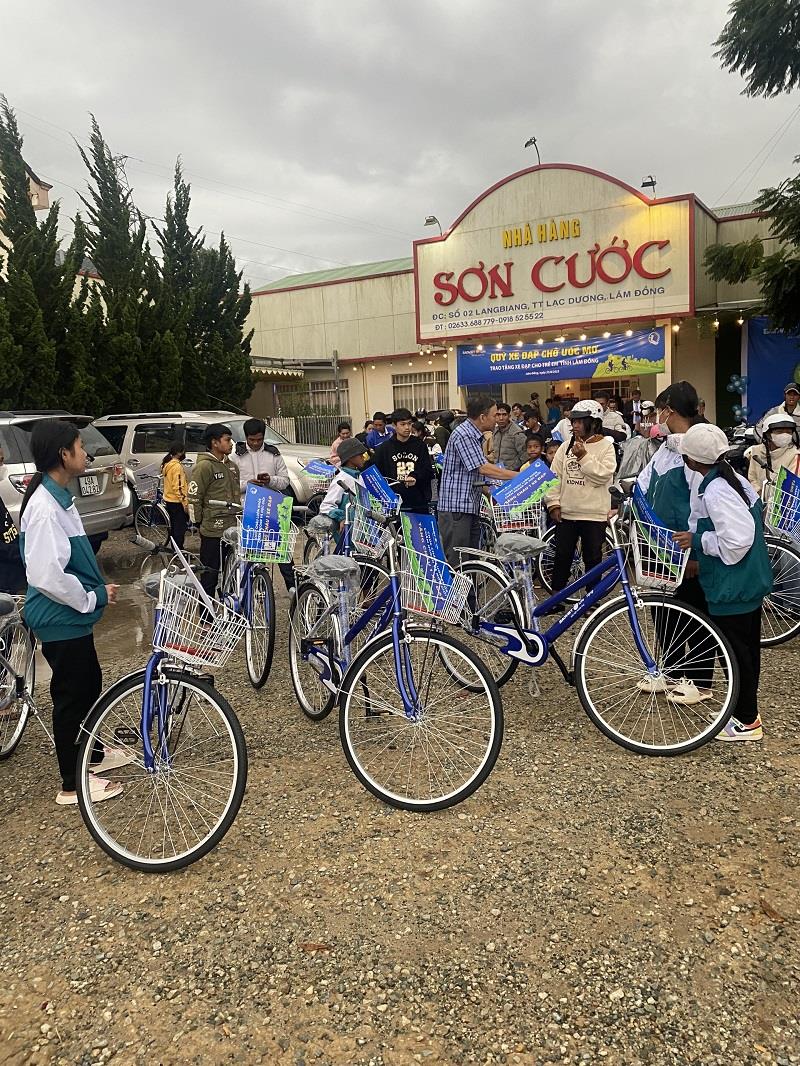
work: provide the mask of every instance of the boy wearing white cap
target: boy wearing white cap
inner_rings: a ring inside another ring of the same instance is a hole
[[[757,701],[760,667],[761,618],[763,599],[772,590],[772,573],[763,533],[761,504],[752,487],[736,473],[724,457],[730,445],[723,431],[711,424],[697,424],[688,429],[680,443],[685,466],[701,475],[702,480],[693,498],[688,531],[674,532],[673,537],[684,550],[694,549],[699,565],[699,580],[708,605],[708,612],[726,637],[739,664],[740,678],[739,696],[731,719],[716,739],[730,741],[760,741],[763,736]]]

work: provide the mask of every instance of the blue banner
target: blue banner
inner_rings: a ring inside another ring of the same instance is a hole
[[[384,477],[375,466],[370,466],[362,471],[359,481],[367,491],[368,500],[361,501],[370,509],[387,515],[398,511],[401,501],[400,496],[393,491]]]
[[[608,338],[594,337],[585,340],[549,341],[541,345],[534,343],[478,346],[457,346],[458,386],[491,385],[536,380],[583,379],[588,378],[603,379],[663,372],[665,368],[665,328],[635,331],[631,336],[613,335]]]
[[[317,479],[331,479],[337,472],[337,467],[318,459],[313,459],[304,466],[304,473],[308,476]]]
[[[285,562],[291,560],[288,548],[288,536],[291,529],[292,513],[292,498],[264,486],[248,483],[244,501],[241,530],[242,547],[251,556],[261,554]]]
[[[774,495],[766,516],[766,520],[769,525],[784,531],[795,540],[799,539],[800,529],[800,478],[785,467],[781,467],[776,478]]]
[[[453,583],[453,573],[446,560],[435,516],[401,513],[401,519],[404,543],[407,559],[421,603],[425,610],[435,614],[443,609],[448,600]]]
[[[512,480],[503,483],[502,487],[491,493],[494,501],[507,509],[512,516],[517,511],[523,511],[542,501],[547,492],[551,491],[558,483],[558,479],[543,460],[537,459],[525,470]]]
[[[747,363],[742,372],[748,376],[747,391],[742,400],[751,410],[747,421],[754,422],[759,420],[766,410],[783,403],[783,388],[790,381],[800,382],[800,337],[769,329],[769,320],[764,317],[754,317],[747,322]],[[738,397],[732,396],[731,404],[738,402]]]

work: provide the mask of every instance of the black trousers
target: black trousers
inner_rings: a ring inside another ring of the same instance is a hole
[[[56,753],[64,791],[74,791],[76,784],[77,752],[81,724],[102,691],[102,674],[95,648],[93,634],[73,639],[42,643],[42,654],[52,670],[50,689],[53,706],[53,728]],[[96,764],[103,759],[103,747],[98,745],[94,750],[91,761]]]
[[[179,549],[183,549],[188,522],[188,517],[182,503],[165,502],[165,506],[170,519],[170,530],[171,536]]]
[[[656,636],[665,651],[663,667],[664,673],[673,680],[684,678],[694,683],[699,688],[706,689],[711,688],[716,655],[708,643],[707,633],[702,627],[695,625],[685,616],[678,617],[676,612],[663,611],[663,622],[659,617],[659,608],[652,608],[656,630]],[[697,577],[685,578],[674,593],[674,599],[686,604],[708,616],[708,608],[704,593]]]
[[[738,700],[732,716],[744,724],[750,724],[758,718],[758,691],[761,662],[761,625],[762,607],[756,610],[742,614],[726,615],[711,615],[712,619],[727,638],[739,666],[740,676],[740,688]]]
[[[562,519],[556,526],[552,586],[553,592],[561,590],[569,584],[570,574],[576,548],[580,539],[582,558],[587,572],[602,561],[602,552],[607,522]]]
[[[201,534],[199,556],[203,569],[200,575],[200,584],[209,596],[214,597],[216,593],[219,580],[220,568],[230,550],[230,546],[222,542],[221,537],[214,537]]]
[[[447,559],[451,567],[456,568],[461,564],[461,553],[455,550],[460,547],[478,548],[480,543],[480,526],[479,515],[475,513],[469,513],[438,511],[438,525],[443,548]]]

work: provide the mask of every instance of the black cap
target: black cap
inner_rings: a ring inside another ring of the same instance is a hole
[[[800,395],[800,385],[793,381],[787,384],[784,388],[784,395],[790,391],[794,391]]]
[[[344,440],[340,443],[337,450],[337,454],[342,464],[345,464],[347,461],[360,454],[368,454],[369,450],[366,445],[355,437]]]

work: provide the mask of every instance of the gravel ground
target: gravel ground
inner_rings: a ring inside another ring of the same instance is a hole
[[[386,809],[362,790],[343,761],[334,716],[317,726],[303,719],[294,701],[288,675],[284,623],[270,680],[263,693],[252,692],[237,659],[219,677],[219,686],[238,712],[247,737],[251,768],[245,802],[229,835],[209,858],[178,874],[158,878],[128,871],[107,859],[90,840],[76,810],[55,807],[56,765],[37,726],[30,728],[14,758],[0,767],[0,906],[5,936],[0,965],[0,1063],[351,1063],[396,1066],[407,1063],[800,1063],[800,934],[797,682],[800,644],[766,653],[761,688],[767,736],[762,746],[710,745],[695,755],[669,761],[637,758],[610,744],[594,729],[553,667],[540,670],[541,697],[530,699],[522,670],[504,692],[507,737],[496,769],[477,795],[451,811],[423,817]],[[147,639],[147,610],[131,587],[105,621],[97,636],[107,682],[144,659],[136,639]],[[100,554],[111,577],[134,573],[123,536],[115,536]]]

